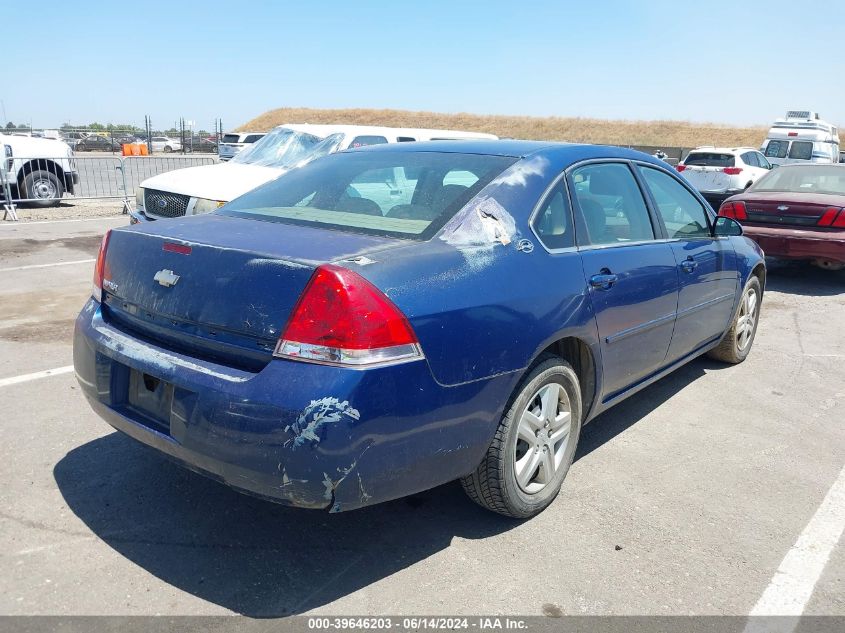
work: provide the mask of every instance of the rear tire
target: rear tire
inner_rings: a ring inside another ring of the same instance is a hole
[[[727,331],[718,346],[707,353],[709,357],[731,364],[737,364],[743,362],[747,357],[751,349],[755,337],[761,309],[762,297],[762,288],[758,277],[752,275],[745,287],[730,328]]]
[[[64,193],[64,187],[59,179],[54,173],[44,170],[37,170],[31,172],[25,176],[23,183],[22,198],[34,198],[37,200],[27,200],[24,204],[33,207],[44,208],[58,205]]]
[[[474,472],[461,480],[464,490],[473,501],[485,508],[506,516],[523,519],[535,516],[551,504],[558,494],[564,479],[572,463],[580,434],[582,406],[578,377],[570,365],[556,356],[548,356],[541,359],[517,388],[510,407],[505,413],[485,456]]]

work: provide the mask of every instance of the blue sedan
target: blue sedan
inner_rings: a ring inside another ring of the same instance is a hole
[[[345,511],[393,499],[459,479],[470,497],[482,506],[511,517],[532,517],[554,500],[572,462],[583,424],[702,353],[735,364],[747,357],[756,332],[766,274],[763,254],[732,218],[717,218],[704,200],[665,163],[639,152],[607,147],[516,141],[450,141],[386,145],[334,154],[294,170],[208,214],[113,230],[104,237],[95,270],[93,294],[75,322],[74,363],[79,382],[94,411],[117,429],[194,470],[248,493],[300,507]]]

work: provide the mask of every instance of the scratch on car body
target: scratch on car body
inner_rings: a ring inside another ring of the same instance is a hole
[[[348,401],[340,401],[335,397],[325,397],[318,400],[312,400],[299,416],[294,423],[285,427],[286,432],[293,431],[295,437],[286,443],[292,443],[292,448],[295,449],[308,443],[315,445],[321,441],[319,431],[328,424],[339,422],[345,416],[355,421],[360,419],[360,412],[351,406]]]

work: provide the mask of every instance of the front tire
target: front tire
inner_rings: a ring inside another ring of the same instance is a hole
[[[750,352],[756,333],[762,300],[762,288],[758,277],[752,275],[745,287],[730,328],[725,334],[718,346],[707,353],[711,358],[732,364],[737,364],[743,362]]]
[[[64,187],[60,180],[54,173],[44,170],[35,170],[26,175],[23,181],[23,193],[22,198],[31,198],[34,200],[28,200],[24,203],[30,206],[42,208],[56,206],[60,203],[60,200],[64,193]]]
[[[535,516],[547,507],[556,497],[573,460],[580,432],[582,416],[582,403],[578,377],[570,365],[558,357],[548,356],[539,362],[517,388],[511,404],[501,421],[485,457],[473,473],[461,480],[464,490],[473,501],[490,510],[511,517],[523,519]]]
[[[171,145],[170,147],[169,145],[164,147],[164,151],[165,153],[169,153],[173,151]]]

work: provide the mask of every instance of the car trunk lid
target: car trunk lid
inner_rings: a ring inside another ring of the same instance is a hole
[[[817,226],[818,222],[829,208],[839,208],[845,205],[845,199],[841,196],[822,194],[790,194],[782,192],[769,192],[752,193],[748,192],[742,199],[746,206],[747,219],[742,223],[784,226]]]
[[[216,215],[210,215],[151,223],[113,231],[107,253],[103,289],[104,317],[155,343],[221,362],[257,369],[269,362],[276,342],[295,304],[316,267],[322,263],[357,257],[366,253],[403,243],[399,240]]]

